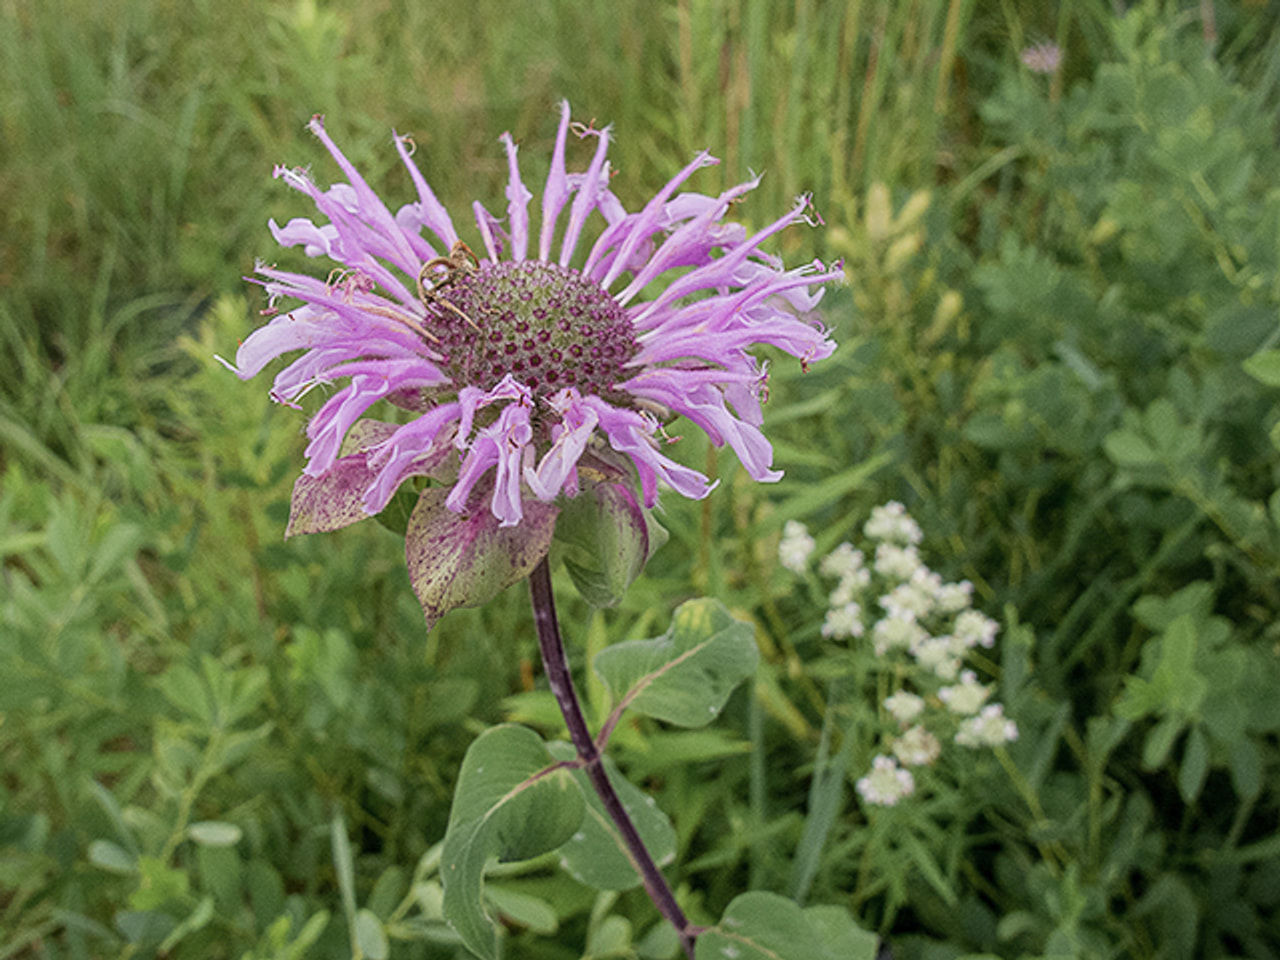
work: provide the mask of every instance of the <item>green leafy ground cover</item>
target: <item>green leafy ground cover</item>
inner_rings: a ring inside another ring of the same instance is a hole
[[[795,897],[807,914],[840,904],[902,957],[1280,957],[1280,637],[1277,633],[1280,166],[1275,155],[1280,56],[1275,7],[1262,3],[1033,4],[941,2],[398,4],[2,0],[0,11],[0,342],[8,362],[0,403],[0,957],[451,957],[465,955],[441,918],[440,844],[467,747],[486,726],[512,720],[557,736],[555,707],[539,685],[527,594],[518,587],[425,633],[396,535],[376,524],[283,542],[290,487],[301,463],[301,419],[217,364],[253,326],[259,298],[240,281],[257,257],[280,261],[264,223],[307,213],[270,174],[273,162],[328,168],[302,124],[317,111],[387,196],[405,195],[388,130],[413,131],[421,163],[449,207],[500,199],[505,165],[495,137],[509,128],[532,158],[545,156],[559,97],[618,131],[616,192],[643,198],[704,146],[725,160],[695,185],[708,193],[761,169],[767,177],[739,215],[757,225],[809,190],[829,226],[786,237],[788,259],[845,257],[851,283],[825,302],[841,350],[806,376],[777,363],[766,416],[785,481],[762,488],[689,437],[679,454],[720,472],[721,488],[705,503],[664,502],[670,538],[616,610],[595,614],[565,590],[561,609],[580,666],[610,643],[662,636],[679,601],[706,593],[754,624],[762,658],[753,689],[733,695],[716,727],[688,730],[645,719],[614,732],[615,760],[672,819],[676,890],[696,921],[790,910],[745,889]],[[1007,749],[979,755],[948,749],[916,796],[888,809],[862,806],[852,788],[875,752],[871,649],[822,637],[823,591],[779,567],[775,546],[786,519],[809,523],[822,553],[856,536],[872,505],[899,498],[922,524],[931,567],[976,585],[975,604],[1003,623],[985,671],[1021,734]],[[668,956],[674,947],[642,892],[595,893],[547,856],[485,876],[507,957]],[[1041,39],[1061,43],[1065,59],[1054,77],[1021,67],[1018,49]],[[597,723],[610,711],[609,689],[584,670],[581,681]]]

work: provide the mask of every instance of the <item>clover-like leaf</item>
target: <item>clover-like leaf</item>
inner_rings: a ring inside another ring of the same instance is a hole
[[[721,922],[698,935],[694,960],[859,960],[872,960],[876,956],[877,938],[857,926],[843,909],[828,907],[815,907],[803,910],[791,900],[769,892],[749,892],[736,897],[728,906]]]
[[[489,508],[486,495],[492,493],[491,483],[478,485],[465,513],[455,513],[445,505],[450,490],[440,486],[423,490],[406,529],[406,559],[413,589],[421,604],[429,627],[452,608],[482,606],[511,584],[528,576],[549,550],[556,523],[557,508],[532,498],[523,503],[523,517],[516,526],[502,527]]]
[[[493,926],[483,908],[483,878],[486,863],[492,858],[505,862],[529,859],[562,846],[582,824],[585,807],[582,791],[569,771],[558,765],[539,736],[528,728],[504,724],[487,730],[471,744],[464,758],[444,840],[441,865],[444,916],[470,950],[486,960],[497,960],[497,946]]]
[[[596,889],[621,891],[637,886],[643,881],[633,863],[624,841],[582,769],[573,769],[573,773],[587,800],[586,814],[580,827],[560,849],[561,864],[575,879]],[[673,826],[652,798],[622,776],[610,759],[604,758],[605,771],[632,822],[656,864],[661,866],[673,860],[676,852],[676,835]],[[548,745],[550,752],[560,760],[573,760],[577,754],[570,745],[561,742]]]
[[[752,625],[734,619],[725,606],[712,598],[685,602],[676,611],[669,630],[659,638],[615,644],[602,651],[594,660],[594,669],[614,699],[615,708],[612,723],[625,708],[684,727],[702,727],[718,716],[736,686],[755,672],[759,656]]]

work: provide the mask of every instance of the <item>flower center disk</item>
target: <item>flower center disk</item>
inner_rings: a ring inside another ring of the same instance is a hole
[[[576,271],[541,261],[483,262],[476,270],[458,273],[429,293],[430,329],[439,338],[442,363],[456,385],[491,389],[508,373],[541,397],[573,385],[585,394],[608,395],[623,377],[623,368],[639,349],[625,311],[605,290]]]

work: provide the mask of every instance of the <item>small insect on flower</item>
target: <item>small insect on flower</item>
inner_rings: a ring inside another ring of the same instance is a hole
[[[479,333],[480,327],[456,306],[439,295],[442,289],[455,283],[458,278],[475,273],[479,266],[479,260],[469,246],[463,240],[456,240],[448,255],[434,258],[424,264],[417,278],[417,286],[419,298],[425,306],[437,304],[459,316]]]

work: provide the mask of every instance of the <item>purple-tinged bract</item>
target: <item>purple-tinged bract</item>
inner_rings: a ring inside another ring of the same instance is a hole
[[[461,517],[475,512],[478,495],[500,528],[522,524],[535,500],[545,505],[578,492],[580,464],[631,461],[644,505],[653,507],[661,483],[690,498],[703,498],[713,486],[704,475],[665,456],[663,418],[678,414],[699,426],[716,445],[729,444],[755,480],[776,481],[770,445],[760,431],[764,367],[748,350],[759,343],[773,346],[807,363],[828,357],[835,346],[811,312],[838,271],[816,262],[789,271],[762,247],[784,228],[807,218],[807,197],[755,235],[724,219],[732,203],[756,186],[755,179],[714,196],[677,191],[697,169],[717,161],[702,152],[642,208],[630,213],[609,189],[608,131],[574,126],[564,104],[536,230],[529,221],[530,194],[520,178],[514,140],[503,135],[510,173],[505,223],[475,204],[476,242],[467,246],[412,159],[408,138],[394,141],[419,196],[392,214],[314,118],[310,126],[348,178],[324,191],[302,170],[277,168],[275,175],[312,198],[323,218],[269,224],[277,240],[339,264],[324,280],[259,265],[274,317],[244,341],[236,356],[236,373],[249,379],[277,356],[303,350],[274,380],[274,399],[291,405],[314,387],[342,383],[308,423],[307,465],[295,491],[290,533],[332,530],[383,510],[400,485],[413,476],[431,476],[449,486],[446,508]],[[565,147],[570,132],[596,139],[593,159],[583,173],[566,172]],[[416,414],[402,425],[370,420],[363,415],[382,399]]]

